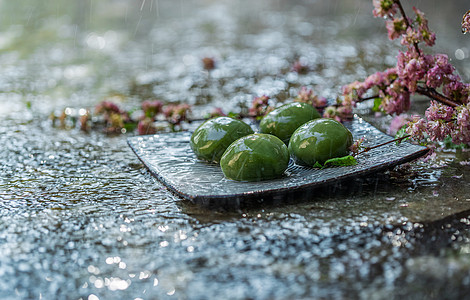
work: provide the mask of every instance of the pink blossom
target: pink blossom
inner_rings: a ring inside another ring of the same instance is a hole
[[[339,122],[341,122],[341,118],[339,117],[339,113],[337,108],[334,106],[329,106],[325,108],[323,115],[324,118],[330,118],[335,120]]]
[[[383,81],[385,81],[385,77],[383,72],[377,72],[373,74],[372,74],[366,78],[362,86],[364,91],[366,91],[376,86],[380,87],[387,84]]]
[[[408,123],[408,127],[406,129],[406,133],[410,135],[415,140],[419,141],[424,139],[424,133],[426,133],[426,128],[427,122],[419,116],[415,115],[411,117],[412,120]]]
[[[443,92],[446,96],[450,98],[461,102],[465,104],[468,103],[470,91],[470,85],[462,82],[461,83],[459,75],[453,74],[452,75],[446,76],[446,78],[448,82],[444,83],[443,88]]]
[[[191,109],[191,106],[188,104],[182,103],[184,104],[170,104],[164,107],[163,109],[163,113],[169,122],[173,123],[174,124],[178,124],[187,119],[187,115]]]
[[[324,107],[326,106],[327,102],[326,98],[316,95],[313,90],[306,87],[302,87],[297,96],[294,100],[298,102],[301,102],[310,104],[315,107],[319,108]]]
[[[106,125],[105,132],[117,132],[123,128],[124,128],[125,123],[129,122],[130,118],[128,112],[121,110],[114,102],[104,100],[95,107],[96,114],[103,115]]]
[[[157,131],[154,125],[153,124],[153,120],[150,118],[145,118],[141,120],[140,120],[137,127],[138,133],[139,135],[154,134],[157,132]]]
[[[121,111],[117,104],[114,103],[110,101],[105,101],[107,100],[100,102],[95,108],[96,115],[97,114],[121,113]]]
[[[342,120],[349,120],[353,118],[353,111],[352,106],[344,105],[339,107],[338,107],[337,111],[338,117]]]
[[[420,64],[418,59],[411,59],[407,64],[404,69],[402,73],[402,77],[406,76],[408,80],[407,82],[408,82],[407,86],[409,90],[413,92],[416,91],[417,86],[417,82],[424,74],[424,70],[420,68]]]
[[[398,77],[397,72],[397,68],[390,68],[382,72],[377,72],[367,77],[362,86],[362,87],[365,91],[364,92],[370,89],[370,88],[377,87],[380,89],[384,89],[385,88],[394,82],[397,78]]]
[[[364,137],[361,137],[352,144],[349,148],[349,150],[354,154],[352,155],[356,155],[358,154],[360,150],[364,148],[362,145],[365,139]]]
[[[313,103],[315,107],[319,108],[324,107],[326,106],[328,102],[326,98],[321,96],[317,96],[314,100]]]
[[[463,105],[457,108],[456,118],[454,131],[452,133],[452,139],[453,143],[458,144],[464,143],[466,144],[470,144],[470,104],[466,104],[468,105]]]
[[[435,101],[431,101],[431,105],[428,108],[425,113],[425,115],[428,121],[432,121],[441,120],[447,122],[451,121],[452,117],[453,119],[454,110],[452,107],[444,105]]]
[[[123,116],[123,115],[116,113],[111,113],[107,119],[107,122],[105,131],[110,133],[113,132],[117,132],[121,129],[124,128],[125,119]]]
[[[441,68],[445,74],[451,74],[454,72],[455,68],[449,63],[449,59],[447,55],[445,54],[435,54],[433,57],[434,61],[435,59],[435,64]]]
[[[430,32],[428,36],[428,34],[423,34],[423,37],[427,45],[431,47],[432,46],[434,46],[436,38],[436,34],[434,32]]]
[[[373,7],[374,5],[373,15],[376,17],[389,17],[395,15],[397,11],[397,4],[392,0],[373,0]]]
[[[470,10],[464,14],[462,21],[462,32],[465,34],[470,31]]]
[[[386,88],[380,107],[389,114],[395,113],[398,115],[408,110],[410,106],[410,92],[406,90],[406,88],[402,85],[401,81],[395,81],[394,83]]]
[[[144,112],[145,116],[150,118],[154,119],[156,115],[162,111],[162,108],[163,104],[161,101],[157,100],[147,100],[141,103],[143,104],[141,105],[142,109]]]
[[[431,47],[434,46],[436,38],[436,36],[434,32],[431,32],[427,26],[425,27],[421,27],[422,26],[418,27],[422,41],[424,41],[426,45]]]
[[[324,116],[341,119],[345,115],[352,114],[352,107],[371,89],[375,87],[381,100],[380,108],[389,114],[400,114],[410,109],[410,96],[417,92],[428,96],[432,99],[440,99],[439,93],[462,106],[452,107],[433,101],[425,114],[426,119],[414,115],[409,122],[406,130],[414,139],[432,141],[442,140],[450,136],[455,143],[466,143],[470,145],[470,84],[462,82],[454,67],[450,64],[448,56],[443,54],[427,55],[419,48],[420,43],[433,47],[436,38],[435,33],[430,30],[424,13],[414,7],[415,19],[407,18],[403,13],[401,18],[396,16],[399,6],[399,0],[373,0],[374,9],[373,14],[377,17],[390,18],[386,23],[389,39],[393,40],[401,36],[401,43],[407,47],[407,51],[398,53],[396,67],[383,72],[378,72],[369,76],[362,82],[356,81],[343,87],[343,97],[342,106],[336,107],[328,107],[325,111]],[[464,32],[470,31],[470,11],[467,11],[462,21],[462,28]],[[393,123],[395,132],[405,121],[405,117],[396,117]]]
[[[452,128],[451,123],[445,123],[441,120],[433,120],[427,122],[426,131],[431,141],[442,141],[445,137],[449,136],[452,130]]]
[[[394,18],[393,20],[387,21],[386,22],[386,26],[388,33],[388,37],[391,41],[392,40],[399,38],[400,36],[406,32],[407,27],[404,18]]]
[[[418,25],[418,31],[422,41],[423,41],[429,46],[433,46],[435,42],[436,37],[434,32],[431,32],[428,26],[428,22],[425,16],[425,14],[418,9],[414,7],[413,8],[413,9],[416,15],[416,22]]]
[[[411,48],[414,44],[418,44],[422,39],[422,35],[420,31],[415,30],[411,27],[408,27],[405,32],[402,36],[401,44],[405,46],[407,46]]]
[[[417,21],[418,25],[427,24],[427,19],[425,18],[425,14],[421,11],[415,7],[412,7],[412,8],[416,15],[416,23]]]
[[[417,88],[418,81],[423,79],[428,69],[430,61],[432,60],[432,56],[418,56],[413,52],[408,51],[404,53],[401,51],[397,57],[397,71],[398,75],[401,80],[403,85],[406,86],[413,94]]]
[[[349,108],[352,112],[352,108],[356,106],[356,99],[352,97],[349,96],[351,95],[345,95],[342,102],[341,103],[342,106],[349,107]]]
[[[389,95],[384,95],[386,96],[382,97],[382,101],[380,105],[380,108],[384,110],[387,114],[392,114],[396,112],[397,111],[397,103],[396,102],[394,98]],[[400,107],[398,110],[401,111],[403,110]]]
[[[261,95],[263,96],[255,97],[252,102],[252,106],[250,107],[249,112],[250,116],[258,118],[262,117],[274,109],[269,105],[269,103],[270,97],[266,95]]]
[[[455,71],[454,67],[450,64],[448,60],[448,56],[444,54],[437,54],[433,56],[433,62],[431,63],[426,75],[425,74],[426,85],[433,88],[437,88],[441,86],[445,81],[449,81],[449,76]]]
[[[343,95],[345,95],[349,94],[353,97],[355,97],[355,99],[360,98],[364,95],[363,94],[367,91],[367,89],[364,85],[364,83],[357,81],[355,81],[350,84],[345,86],[344,85],[342,89]]]

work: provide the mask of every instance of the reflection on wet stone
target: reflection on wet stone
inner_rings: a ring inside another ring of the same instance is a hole
[[[205,113],[215,106],[233,110],[248,103],[254,96],[293,97],[301,86],[312,86],[323,97],[334,98],[342,85],[364,77],[373,71],[384,69],[393,63],[399,46],[385,42],[382,21],[372,19],[370,1],[220,1],[214,2],[180,1],[50,1],[37,5],[30,1],[0,1],[0,116],[0,298],[7,299],[230,299],[434,298],[462,298],[469,293],[470,189],[467,184],[470,173],[468,166],[469,151],[441,153],[433,166],[423,162],[413,163],[374,175],[335,183],[309,193],[297,194],[269,205],[261,200],[255,208],[230,211],[209,210],[177,197],[156,180],[140,163],[126,143],[127,135],[108,136],[100,132],[84,133],[73,127],[53,128],[48,119],[50,112],[67,107],[79,114],[80,109],[89,109],[110,93],[124,93],[127,97],[121,104],[128,108],[137,107],[141,99],[156,98],[171,102],[184,101],[196,105],[194,113]],[[444,5],[437,0],[420,4],[438,31],[438,48],[453,58],[462,77],[468,79],[467,49],[462,44],[460,28],[450,26],[469,8],[464,0]],[[209,72],[200,67],[202,57],[214,57],[217,66]],[[293,72],[291,67],[297,60],[309,68],[308,74]],[[390,120],[363,116],[380,127]]]

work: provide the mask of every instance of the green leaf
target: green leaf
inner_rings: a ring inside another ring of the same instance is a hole
[[[449,136],[448,136],[444,138],[443,142],[446,149],[464,149],[468,148],[468,145],[464,144],[456,144],[452,142],[452,138]]]
[[[153,116],[153,112],[149,111],[151,110],[146,110],[148,111],[145,111],[145,117],[150,118],[154,117]]]
[[[372,111],[377,112],[381,112],[381,110],[380,106],[382,102],[382,99],[377,97],[378,98],[374,98],[374,104],[372,110]]]
[[[230,112],[226,115],[231,118],[238,119],[240,118],[240,115],[238,113]]]
[[[357,159],[350,155],[346,156],[337,158],[333,158],[328,160],[324,163],[323,168],[328,167],[348,166],[352,166],[357,164]]]
[[[398,139],[403,137],[407,135],[406,131],[407,127],[407,125],[404,125],[398,130],[395,136],[395,139]],[[410,138],[404,138],[406,139],[398,140],[396,143],[396,145],[398,145],[402,142],[407,140]]]
[[[314,168],[323,168],[323,167],[318,161],[314,163],[316,164],[313,165]]]
[[[124,129],[125,127],[126,131],[134,131],[136,129],[137,125],[137,123],[135,122],[129,122],[124,124]]]

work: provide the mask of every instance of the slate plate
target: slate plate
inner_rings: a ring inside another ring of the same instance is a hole
[[[193,202],[207,206],[237,206],[243,201],[258,201],[265,198],[276,198],[278,202],[293,192],[316,188],[330,183],[378,172],[415,159],[426,154],[428,150],[424,147],[404,142],[399,145],[392,143],[372,150],[358,157],[358,164],[355,166],[328,168],[320,170],[297,165],[291,161],[284,177],[273,180],[257,182],[239,182],[226,179],[218,165],[206,163],[197,159],[191,150],[189,144],[190,132],[171,133],[143,136],[129,137],[128,143],[137,156],[156,178],[172,191],[178,195]],[[376,145],[391,140],[391,137],[383,133],[368,123],[359,118],[345,124],[352,132],[355,140],[361,137],[365,137],[364,145],[369,146]]]

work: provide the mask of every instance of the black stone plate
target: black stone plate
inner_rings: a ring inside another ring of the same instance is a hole
[[[189,146],[190,132],[177,132],[164,134],[130,137],[128,143],[137,156],[153,175],[169,189],[178,195],[193,202],[207,206],[233,206],[237,207],[243,202],[274,198],[282,202],[283,198],[294,192],[315,188],[343,180],[365,175],[388,169],[400,164],[411,161],[427,153],[427,148],[404,142],[398,145],[391,143],[360,155],[356,166],[315,169],[297,165],[291,161],[284,177],[278,179],[258,182],[239,182],[231,180],[225,178],[219,166],[201,161],[196,158]],[[368,123],[359,118],[345,124],[352,132],[355,140],[361,137],[365,137],[364,146],[371,146],[383,143],[393,139]]]

